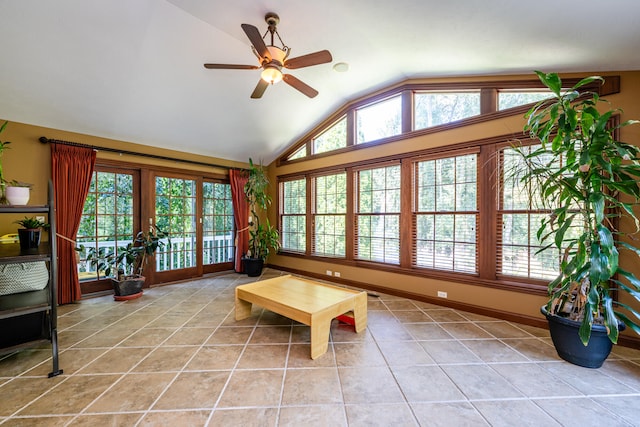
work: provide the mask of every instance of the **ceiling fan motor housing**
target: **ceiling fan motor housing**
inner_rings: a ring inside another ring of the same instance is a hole
[[[269,27],[274,27],[278,25],[280,21],[280,20],[279,16],[275,13],[271,12],[268,12],[265,16],[265,20]]]

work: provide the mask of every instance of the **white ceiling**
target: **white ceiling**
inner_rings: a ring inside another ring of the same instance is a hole
[[[345,103],[376,89],[414,77],[531,73],[535,69],[546,71],[640,70],[640,2],[636,0],[538,0],[534,2],[511,0],[233,0],[0,0],[0,115],[2,119],[240,161],[253,157],[270,163],[292,143]],[[289,71],[321,93],[311,100],[284,83],[269,87],[261,100],[249,99],[259,77],[259,70],[206,70],[203,62],[258,64],[240,24],[253,24],[263,33],[266,29],[264,14],[270,10],[280,15],[279,33],[294,57],[324,49],[331,51],[334,63]],[[337,74],[331,67],[337,62],[349,62],[350,71]]]

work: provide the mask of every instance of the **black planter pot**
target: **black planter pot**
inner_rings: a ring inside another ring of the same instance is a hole
[[[40,244],[41,234],[41,229],[23,229],[18,229],[18,233],[20,248],[22,252],[32,252],[37,251]]]
[[[565,360],[576,365],[589,368],[600,368],[611,352],[613,344],[608,337],[605,326],[601,325],[593,325],[590,339],[588,345],[584,346],[579,336],[579,330],[581,323],[569,319],[554,315],[550,315],[546,310],[546,306],[542,306],[540,311],[547,318],[551,337],[557,352],[560,357]],[[625,330],[625,325],[619,322],[619,331]]]
[[[251,258],[243,257],[242,259],[244,267],[244,272],[250,277],[257,277],[261,275],[264,264],[264,260],[261,258]]]
[[[123,301],[137,298],[141,296],[143,292],[142,289],[144,285],[145,281],[145,277],[141,276],[137,277],[129,278],[119,281],[112,278],[112,283],[114,291],[114,299],[117,301]]]

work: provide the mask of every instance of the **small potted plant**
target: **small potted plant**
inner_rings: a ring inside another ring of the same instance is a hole
[[[30,252],[37,251],[40,244],[41,236],[41,229],[48,229],[50,225],[34,217],[25,217],[25,218],[14,222],[24,227],[19,229],[18,230],[18,234],[21,252]]]
[[[244,188],[245,193],[250,208],[251,216],[249,227],[249,249],[243,260],[244,268],[245,272],[251,277],[256,277],[261,274],[265,261],[271,250],[278,250],[280,246],[278,230],[270,224],[268,218],[262,223],[260,219],[260,214],[265,214],[268,207],[271,203],[271,198],[268,192],[269,180],[262,166],[253,163],[252,159],[249,159],[250,167],[248,173],[248,180]]]
[[[586,92],[587,86],[605,80],[598,76],[583,79],[571,88],[565,89],[556,73],[547,74],[537,71],[538,78],[552,92],[552,98],[537,103],[527,114],[525,130],[539,146],[529,149],[515,148],[520,158],[518,176],[522,183],[534,183],[538,190],[535,198],[549,214],[541,221],[537,234],[543,250],[554,249],[560,254],[558,276],[548,284],[548,302],[541,310],[548,320],[552,339],[560,357],[572,363],[595,369],[603,364],[625,325],[640,335],[640,314],[636,307],[640,297],[640,280],[619,262],[621,252],[625,251],[627,265],[637,264],[640,251],[631,235],[640,232],[640,221],[636,213],[640,198],[640,147],[615,140],[615,130],[637,123],[634,119],[617,125],[611,120],[619,111],[611,108],[594,92]],[[617,296],[629,296],[623,300]]]
[[[106,252],[103,247],[99,249],[91,248],[88,252],[87,260],[99,271],[103,271],[105,276],[111,276],[114,292],[114,299],[118,301],[134,299],[142,296],[145,279],[143,271],[150,257],[154,255],[157,250],[165,246],[163,239],[167,238],[169,234],[152,226],[148,232],[140,231],[126,247],[121,247],[116,251]]]

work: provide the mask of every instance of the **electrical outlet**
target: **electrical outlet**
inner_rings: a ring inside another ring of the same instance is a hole
[[[326,274],[329,276],[333,275],[332,274],[332,271],[330,270],[326,270]]]
[[[37,220],[41,222],[45,222],[45,217],[43,216],[37,216],[35,217],[36,219]]]
[[[448,296],[447,292],[442,291],[438,291],[437,294],[438,297],[441,298],[448,298]]]
[[[335,277],[341,277],[341,273],[337,271],[335,271],[334,274]]]

